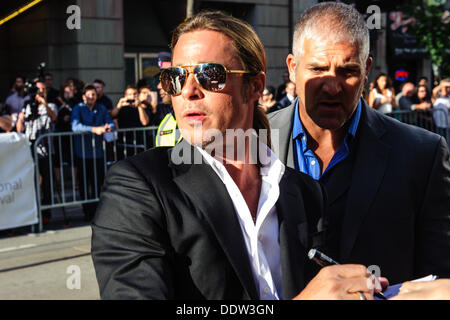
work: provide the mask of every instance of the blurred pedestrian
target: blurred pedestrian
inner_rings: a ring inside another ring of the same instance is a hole
[[[73,93],[75,102],[75,105],[83,102],[83,94],[84,84],[82,80],[75,78],[71,77],[66,80],[69,84]]]
[[[395,95],[390,78],[386,74],[382,73],[375,78],[373,89],[369,93],[369,98],[368,100],[369,106],[382,113],[390,113],[393,109],[397,107],[395,100]]]
[[[428,78],[424,76],[421,76],[419,79],[417,86],[418,84],[418,86],[421,85],[425,86],[427,89],[428,91]]]
[[[26,101],[24,106],[18,117],[16,128],[19,133],[23,131],[31,144],[31,150],[33,156],[36,141],[40,136],[54,131],[54,127],[57,117],[57,106],[53,103],[48,103],[46,99],[46,92],[45,79],[38,78],[34,83],[38,91],[34,96],[30,96],[30,100]],[[51,197],[52,192],[51,185],[51,176],[50,157],[53,151],[52,139],[41,139],[36,148],[37,164],[41,178],[41,185],[42,205],[50,204],[52,200]],[[51,218],[51,211],[47,209],[42,211],[43,223],[48,223]]]
[[[16,125],[19,113],[21,112],[24,106],[25,101],[29,99],[25,92],[25,78],[21,76],[17,76],[14,83],[13,88],[13,93],[8,96],[5,102],[6,107],[8,111],[11,116],[13,129]]]
[[[136,88],[134,85],[128,85],[125,90],[124,95],[119,101],[115,109],[111,113],[112,117],[117,118],[118,128],[120,129],[135,128],[141,128],[147,126],[149,123],[149,117],[148,112],[150,111],[148,107],[150,103],[146,95],[140,95],[139,100]],[[147,148],[144,144],[144,133],[134,131],[120,132],[119,130],[118,139],[118,156],[120,160],[126,157],[136,154],[139,147],[142,152],[142,148]]]
[[[156,134],[155,145],[156,147],[167,146],[175,146],[182,138],[180,133],[178,127],[172,107],[172,98],[165,90],[164,92],[162,81],[169,81],[170,77],[166,73],[161,79],[157,86],[161,99],[161,103],[157,107],[157,112],[158,116],[154,118],[162,118],[157,125],[158,127]],[[170,52],[159,52],[158,62],[161,72],[165,69],[171,67],[171,58],[172,56]]]
[[[283,81],[282,84],[279,85],[277,89],[276,98],[275,96],[276,101],[280,101],[286,94],[286,84],[290,81],[289,78],[289,72],[285,71],[282,76]]]
[[[53,75],[50,73],[46,73],[45,76],[45,83],[47,95],[47,100],[50,104],[51,103],[57,104],[57,98],[59,95],[59,91],[53,87]]]
[[[416,94],[416,98],[418,102],[418,104],[416,107],[416,109],[421,109],[423,110],[432,108],[431,107],[431,100],[428,94],[428,91],[426,86],[422,84],[419,84],[417,87]]]
[[[278,103],[276,107],[278,111],[279,110],[285,108],[291,105],[294,101],[297,95],[296,94],[296,86],[294,82],[288,81],[285,86],[285,90],[286,94],[285,95]]]
[[[10,115],[9,111],[6,107],[6,105],[0,103],[0,133],[3,133],[8,132],[12,130],[12,119]]]
[[[61,168],[65,164],[72,168],[72,174],[71,179],[75,179],[74,183],[75,189],[78,189],[78,184],[76,178],[76,171],[75,156],[73,153],[73,139],[69,136],[62,136],[58,137],[55,137],[54,141],[55,151],[55,161],[53,162],[55,170],[55,174],[58,184],[61,184]],[[66,81],[61,85],[59,93],[62,95],[57,97],[57,99],[59,105],[58,114],[55,127],[55,132],[72,132],[71,119],[72,111],[75,105],[74,93],[72,87],[68,81]]]
[[[264,90],[262,96],[259,101],[259,106],[264,109],[265,113],[269,113],[277,110],[276,105],[277,105],[277,101],[275,99],[275,88],[272,86],[267,86]]]
[[[91,202],[86,202],[82,204],[86,222],[90,221],[95,213],[98,202],[93,200],[99,197],[104,178],[105,167],[102,142],[104,133],[114,130],[115,126],[105,106],[96,103],[97,97],[96,88],[91,84],[87,84],[82,91],[83,102],[76,105],[72,111],[71,123],[73,132],[88,132],[92,134],[76,135],[74,139],[77,171],[77,178],[80,191],[81,200]]]
[[[96,88],[97,94],[98,96],[97,103],[101,104],[105,106],[110,113],[114,108],[112,100],[104,93],[105,84],[103,80],[99,79],[95,79],[93,82],[94,87]]]
[[[124,95],[118,102],[116,108],[111,112],[111,116],[118,119],[119,128],[129,128],[140,127],[148,125],[149,121],[148,115],[146,111],[147,105],[141,101],[138,101],[138,97],[136,87],[133,85],[128,85],[125,90]]]
[[[439,85],[432,91],[436,93],[439,92],[439,96],[433,104],[433,115],[434,121],[440,131],[439,133],[448,139],[450,138],[450,92],[450,77],[441,81]],[[447,135],[446,131],[447,129]]]
[[[448,82],[450,82],[450,78],[446,78],[442,80],[441,80],[439,84],[432,90],[432,95],[431,100],[433,104],[437,99],[443,95],[445,98],[446,93],[445,92],[445,88]]]

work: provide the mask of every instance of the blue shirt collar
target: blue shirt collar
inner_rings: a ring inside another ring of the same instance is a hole
[[[298,110],[299,106],[298,105],[298,97],[295,102],[294,118],[293,129],[293,139],[301,138],[305,138],[302,142],[305,149],[306,144],[306,135],[303,129],[302,123],[301,123]],[[361,100],[359,100],[356,110],[352,119],[345,139],[347,139],[349,135],[355,137],[362,111]]]

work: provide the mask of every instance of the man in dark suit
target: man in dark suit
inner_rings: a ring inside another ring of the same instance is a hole
[[[450,176],[448,147],[445,140],[439,136],[419,128],[404,124],[373,111],[361,97],[363,87],[366,83],[372,61],[369,55],[369,39],[367,27],[357,11],[343,3],[321,3],[305,11],[301,16],[294,35],[293,54],[288,55],[287,59],[291,80],[296,82],[298,99],[294,104],[269,116],[272,132],[279,128],[277,141],[272,140],[274,150],[287,166],[308,174],[325,185],[328,197],[327,217],[324,224],[327,231],[326,253],[342,263],[358,263],[372,267],[390,280],[391,284],[413,279],[433,273],[442,277],[450,275]],[[336,32],[324,32],[323,26]]]
[[[150,150],[118,163],[110,169],[101,195],[100,204],[93,224],[92,255],[102,299],[250,299],[335,298],[352,299],[372,296],[371,288],[367,284],[367,269],[360,265],[335,266],[324,269],[311,281],[318,269],[307,259],[307,252],[320,237],[319,226],[325,202],[320,184],[307,176],[285,167],[270,150],[270,142],[262,132],[257,140],[250,134],[247,141],[235,142],[253,130],[268,129],[268,122],[263,111],[256,106],[265,86],[265,54],[261,42],[248,24],[219,12],[199,14],[183,22],[174,32],[172,41],[173,67],[164,70],[161,75],[162,88],[171,95],[176,118],[184,140],[175,147],[162,147]],[[258,156],[252,151],[253,142],[259,147]]]
[[[276,106],[277,109],[280,110],[287,107],[292,104],[295,99],[296,95],[295,90],[296,90],[295,83],[291,82],[293,81],[288,81],[290,82],[287,82],[285,92],[286,90],[286,95],[279,101],[278,102]]]

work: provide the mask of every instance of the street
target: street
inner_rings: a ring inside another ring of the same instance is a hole
[[[36,233],[10,238],[0,239],[0,300],[90,300],[99,299],[98,287],[90,253],[91,228],[87,225],[68,229],[54,230],[47,231],[40,234]]]

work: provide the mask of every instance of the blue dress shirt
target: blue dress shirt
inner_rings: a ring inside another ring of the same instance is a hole
[[[294,151],[294,163],[296,169],[311,176],[316,180],[318,180],[322,177],[320,164],[312,150],[308,149],[307,140],[307,136],[303,129],[303,127],[299,117],[298,106],[298,98],[295,103],[293,130],[293,137],[294,141],[293,145]],[[361,114],[361,101],[359,101],[356,111],[352,118],[348,131],[344,139],[344,142],[333,156],[324,174],[348,156],[349,152],[349,142],[351,138],[354,138],[357,130]]]

